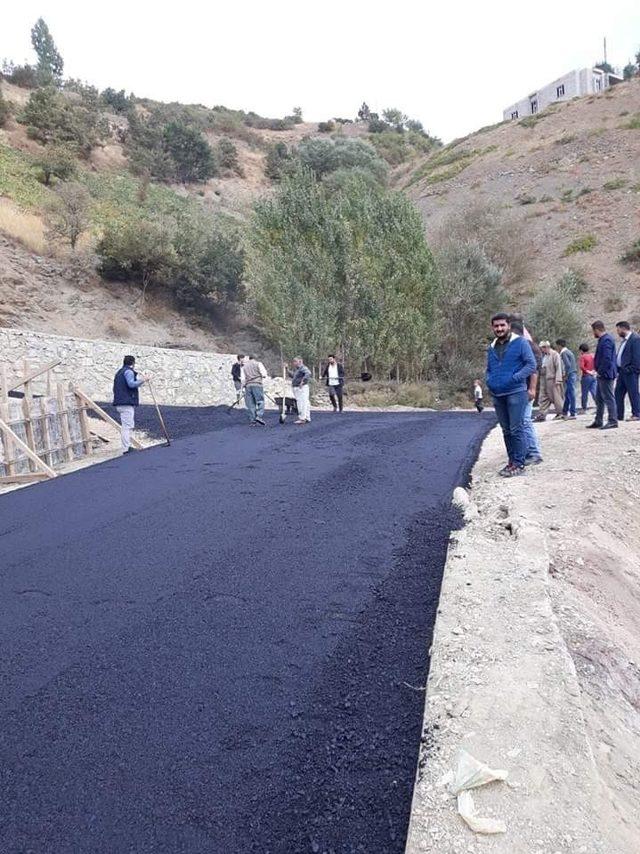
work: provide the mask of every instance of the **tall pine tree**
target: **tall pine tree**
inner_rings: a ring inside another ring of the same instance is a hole
[[[39,18],[31,32],[31,39],[34,50],[38,58],[37,66],[39,81],[43,86],[52,84],[59,85],[62,79],[64,64],[62,57],[56,47],[55,43],[47,25],[43,18]]]

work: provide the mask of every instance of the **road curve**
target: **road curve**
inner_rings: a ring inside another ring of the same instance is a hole
[[[310,427],[279,426],[273,413],[266,428],[248,428],[241,413],[211,412],[211,432],[189,431],[189,411],[167,410],[168,427],[182,436],[169,448],[157,447],[0,497],[0,850],[6,854],[295,854],[299,852],[401,854],[404,847],[423,708],[427,657],[449,531],[455,520],[450,509],[451,490],[465,479],[493,418],[462,413],[316,414]]]

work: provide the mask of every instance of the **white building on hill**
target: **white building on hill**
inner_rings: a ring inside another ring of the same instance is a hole
[[[568,73],[503,110],[503,119],[520,119],[543,110],[552,103],[590,94],[597,94],[622,81],[622,76],[617,73],[609,73],[597,68],[583,68]]]

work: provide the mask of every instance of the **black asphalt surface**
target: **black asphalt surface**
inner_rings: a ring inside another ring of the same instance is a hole
[[[457,521],[450,508],[451,491],[465,480],[493,417],[461,413],[316,414],[310,427],[279,426],[272,412],[267,428],[248,428],[242,413],[164,409],[167,423],[176,438],[171,447],[155,447],[0,497],[0,851],[4,854],[295,854],[299,852],[401,854],[404,848],[421,728],[431,632],[449,533]],[[137,421],[151,425],[152,410],[142,407]]]

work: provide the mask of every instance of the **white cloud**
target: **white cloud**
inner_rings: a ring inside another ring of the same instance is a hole
[[[3,10],[0,38],[0,55],[21,61],[31,55],[29,29],[40,14],[45,18],[64,58],[66,75],[160,99],[251,109],[265,115],[282,116],[299,104],[308,119],[321,120],[333,116],[353,116],[364,98],[374,110],[396,105],[446,140],[499,120],[503,107],[572,68],[584,66],[602,58],[602,37],[607,35],[610,63],[624,65],[640,46],[640,8],[636,0],[621,0],[607,8],[594,0],[564,2],[541,0],[533,4],[492,0],[438,4],[397,0],[393,3],[327,0],[314,4],[284,0],[243,0],[203,5],[190,0],[162,7],[156,2],[113,2],[87,5],[56,0],[25,1]]]

